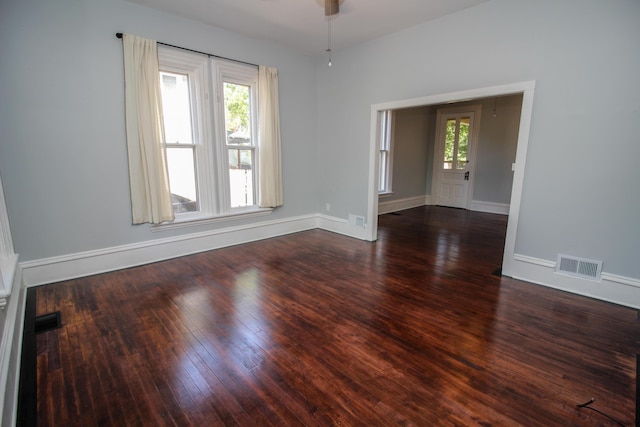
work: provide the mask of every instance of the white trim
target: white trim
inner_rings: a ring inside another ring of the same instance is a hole
[[[572,293],[638,309],[640,309],[640,279],[621,276],[603,272],[599,281],[570,276],[556,273],[556,262],[523,255],[516,253],[511,261],[511,273],[504,275],[536,284],[561,290]]]
[[[623,276],[607,273],[601,272],[601,280],[604,281],[613,282],[626,285],[635,287],[640,288],[640,279],[631,278]]]
[[[14,279],[16,271],[18,257],[15,253],[11,234],[8,215],[5,202],[3,188],[1,178],[0,180],[0,309],[4,308],[7,303],[7,299],[11,293],[14,285]]]
[[[484,201],[472,200],[470,206],[470,210],[475,211],[481,212],[498,214],[505,215],[509,215],[509,204],[501,203],[490,202]]]
[[[420,196],[389,201],[379,202],[378,207],[378,215],[382,215],[387,213],[399,211],[418,207],[431,204],[431,198],[430,194],[425,196]]]
[[[239,219],[253,218],[257,217],[270,215],[273,211],[273,208],[257,208],[253,206],[248,209],[235,211],[228,214],[207,218],[181,219],[177,216],[175,221],[168,223],[155,224],[150,226],[151,232],[158,232],[176,229],[217,223]]]
[[[529,140],[535,86],[535,82],[522,83],[523,93],[520,121],[516,153],[516,160],[512,167],[514,171],[510,201],[509,212],[503,257],[502,273],[511,276],[513,269],[511,262],[514,258],[515,252],[515,245],[518,226],[521,200],[524,181],[525,169]]]
[[[363,228],[350,225],[346,219],[314,214],[297,217],[249,224],[204,232],[152,240],[144,242],[101,249],[30,261],[26,261],[19,264],[25,286],[30,287],[133,267],[196,253],[265,239],[318,228],[362,240],[368,240],[368,225]]]
[[[0,309],[4,309],[7,303],[7,300],[11,294],[15,287],[15,279],[18,263],[18,254],[13,254],[5,258],[0,257]]]
[[[26,298],[26,290],[20,286],[22,282],[21,269],[17,268],[13,281],[13,291],[11,296],[8,300],[2,332],[2,340],[0,344],[0,390],[2,391],[0,401],[0,424],[4,426],[16,425],[17,417],[17,411],[22,345]]]
[[[278,220],[274,220],[192,234],[152,240],[144,242],[30,261],[20,263],[23,273],[23,279],[26,286],[34,286],[127,268],[206,251],[317,228],[318,221],[316,214]]]
[[[368,204],[367,219],[368,227],[367,240],[375,241],[377,237],[378,211],[377,189],[378,147],[377,129],[378,123],[378,112],[384,110],[405,108],[465,101],[482,98],[521,93],[523,97],[517,146],[515,167],[504,252],[502,269],[504,274],[513,275],[513,267],[515,246],[526,159],[533,105],[533,99],[535,87],[535,81],[523,82],[442,94],[431,95],[423,97],[375,104],[371,105],[370,122],[369,184],[368,189]]]
[[[322,214],[317,216],[317,227],[321,229],[361,240],[368,240],[369,233],[368,230],[368,226],[366,223],[364,228],[356,227],[352,225],[345,219],[330,216]]]

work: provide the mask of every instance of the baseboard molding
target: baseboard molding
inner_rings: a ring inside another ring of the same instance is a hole
[[[265,221],[242,226],[231,227],[199,233],[195,233],[174,237],[152,240],[144,242],[30,261],[20,263],[23,283],[28,287],[35,286],[133,267],[196,253],[265,239],[318,228],[366,241],[368,237],[366,228],[354,227],[345,219],[322,215],[313,214],[280,220]]]
[[[420,196],[402,199],[379,202],[378,205],[378,214],[380,215],[403,210],[422,206],[431,204],[431,195],[426,195],[424,196]]]
[[[28,287],[40,285],[142,265],[187,255],[284,235],[311,229],[318,228],[318,217],[314,214],[278,220],[265,221],[242,226],[229,227],[210,231],[154,240],[138,243],[24,262],[20,263],[24,284]]]
[[[421,196],[395,200],[383,201],[378,203],[378,214],[381,215],[422,206],[433,204],[430,194],[425,196]],[[508,215],[510,206],[509,204],[473,200],[469,206],[469,210],[480,212]]]
[[[523,255],[515,254],[511,263],[505,263],[503,270],[503,275],[512,277],[521,280],[609,302],[633,308],[640,309],[640,279],[633,278],[602,272],[600,281],[589,280],[556,273],[556,262]]]
[[[317,218],[317,228],[354,238],[362,240],[368,240],[368,235],[365,223],[365,228],[356,227],[348,223],[348,221],[344,219],[320,214]]]
[[[491,202],[483,201],[473,200],[470,206],[470,210],[474,211],[497,214],[508,215],[510,206],[509,204]]]
[[[21,286],[22,280],[21,269],[17,268],[13,276],[11,294],[7,298],[7,304],[4,309],[4,319],[2,331],[2,340],[0,344],[0,389],[3,393],[0,402],[0,425],[5,426],[15,425],[17,418],[17,409],[20,372],[20,367],[25,308],[26,294],[25,289]]]

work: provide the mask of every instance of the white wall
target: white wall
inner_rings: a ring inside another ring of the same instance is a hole
[[[115,37],[115,32],[127,32],[169,43],[250,62],[279,68],[285,206],[274,211],[269,220],[275,220],[316,212],[316,129],[317,119],[315,62],[312,58],[266,42],[247,38],[205,25],[118,0],[9,0],[0,2],[0,50],[3,56],[0,62],[0,164],[15,247],[22,262],[130,244],[249,223],[256,220],[246,219],[192,228],[152,233],[148,225],[132,226],[131,221],[124,123],[124,90],[121,40]]]
[[[526,81],[536,81],[534,104],[515,253],[539,260],[555,261],[558,253],[571,254],[604,261],[603,271],[640,282],[640,228],[638,221],[640,202],[635,164],[640,157],[637,128],[640,99],[640,25],[640,2],[628,0],[601,1],[597,0],[494,0],[471,9],[342,51],[335,52],[331,70],[319,60],[319,204],[331,203],[337,216],[367,211],[369,130],[371,105],[400,100]],[[640,307],[638,288],[630,294],[635,301],[625,301]],[[608,289],[599,289],[600,296],[607,299]]]

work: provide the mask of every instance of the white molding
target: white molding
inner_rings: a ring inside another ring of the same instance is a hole
[[[616,283],[623,284],[629,286],[640,288],[640,279],[631,278],[627,277],[603,272],[601,276],[602,281],[614,282]]]
[[[512,268],[509,274],[502,272],[506,276],[576,294],[634,308],[640,310],[640,279],[621,276],[603,272],[600,281],[590,280],[556,273],[556,262],[523,255],[515,254],[511,263]]]
[[[354,238],[362,240],[369,240],[368,226],[366,223],[364,228],[356,227],[352,225],[345,219],[344,219],[321,214],[317,218],[317,228]]]
[[[476,200],[472,200],[470,206],[470,210],[475,211],[481,212],[498,214],[505,215],[509,215],[509,204],[483,201]]]
[[[128,268],[201,252],[318,228],[362,240],[368,240],[368,232],[367,225],[363,228],[350,225],[346,219],[322,215],[314,214],[279,220],[274,220],[179,236],[152,240],[144,242],[101,249],[30,261],[21,262],[22,279],[26,287],[35,286]]]
[[[431,195],[424,195],[420,196],[395,200],[384,201],[378,203],[378,215],[409,209],[431,204]]]
[[[149,229],[153,232],[159,232],[176,229],[193,227],[242,219],[254,218],[271,215],[273,211],[273,208],[253,208],[245,210],[240,210],[227,214],[205,218],[193,217],[185,219],[179,217],[171,223],[164,223],[151,225]]]
[[[506,275],[512,275],[512,261],[515,255],[516,238],[518,229],[522,191],[524,183],[525,170],[529,140],[533,109],[533,103],[535,88],[535,80],[517,85],[523,90],[523,94],[519,127],[516,151],[516,158],[513,167],[513,179],[510,200],[509,211],[503,256],[502,272]]]
[[[5,258],[0,258],[0,309],[4,309],[7,304],[7,300],[11,294],[15,286],[15,278],[18,265],[18,256],[16,253]]]
[[[17,420],[17,408],[21,359],[26,297],[26,290],[21,286],[22,280],[21,271],[18,267],[13,279],[13,293],[8,299],[2,331],[2,340],[0,344],[0,390],[2,391],[0,401],[0,424],[4,426],[14,425]]]
[[[9,220],[5,202],[3,188],[1,178],[0,180],[0,309],[3,309],[7,303],[7,299],[10,295],[13,288],[18,256],[15,253],[9,224]]]
[[[24,262],[20,263],[24,284],[29,287],[137,266],[200,252],[211,250],[317,228],[318,224],[317,214],[277,220],[267,221],[197,233],[190,234],[107,248]]]

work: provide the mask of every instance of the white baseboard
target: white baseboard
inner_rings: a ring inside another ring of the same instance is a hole
[[[432,200],[430,195],[394,200],[378,202],[378,214],[380,215],[432,204]],[[505,215],[509,215],[509,204],[473,200],[469,206],[469,210],[480,212],[492,213]]]
[[[420,196],[396,200],[393,200],[381,202],[378,203],[378,214],[380,215],[403,210],[422,206],[431,204],[431,195],[426,195],[424,196]]]
[[[366,228],[366,223],[364,228],[354,226],[348,223],[348,221],[344,219],[320,214],[317,219],[317,228],[354,238],[362,240],[368,240],[368,234]]]
[[[502,274],[521,280],[609,302],[640,310],[640,279],[621,276],[603,272],[599,281],[580,278],[556,273],[556,262],[523,255],[515,254],[511,263],[506,264]]]
[[[470,206],[470,210],[474,211],[497,214],[508,215],[510,206],[509,204],[490,202],[483,201],[473,200]]]
[[[24,262],[20,263],[23,281],[27,287],[35,286],[147,264],[191,254],[250,242],[318,228],[367,241],[367,228],[355,227],[345,219],[315,214],[305,216],[249,224],[244,226],[230,227],[201,233],[197,233],[102,249]]]
[[[18,267],[13,276],[11,294],[7,298],[7,304],[3,310],[4,318],[2,330],[2,340],[0,344],[0,388],[2,392],[0,400],[0,425],[5,426],[15,425],[17,418],[17,409],[20,373],[22,346],[26,298],[26,290],[21,286],[22,280],[21,271]]]
[[[191,254],[284,235],[316,228],[318,227],[318,219],[316,214],[305,216],[260,222],[242,226],[230,227],[200,233],[196,233],[126,245],[24,262],[20,263],[24,283],[27,287],[40,285],[142,265]]]

